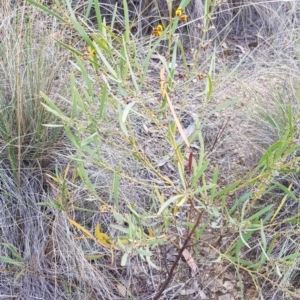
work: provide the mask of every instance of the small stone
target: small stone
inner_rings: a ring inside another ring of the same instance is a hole
[[[231,298],[230,294],[224,294],[226,295],[219,296],[218,299],[219,300],[231,300]]]
[[[223,284],[223,287],[228,291],[232,290],[234,288],[233,284],[229,281],[225,281]]]

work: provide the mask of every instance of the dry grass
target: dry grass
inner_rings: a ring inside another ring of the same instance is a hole
[[[161,162],[172,147],[171,129],[174,119],[169,109],[161,109],[160,72],[163,62],[156,56],[151,59],[140,94],[136,90],[129,72],[118,86],[109,76],[104,64],[98,71],[87,61],[83,61],[89,76],[88,80],[69,61],[79,64],[68,50],[56,43],[54,37],[81,52],[85,43],[71,23],[64,24],[33,6],[25,3],[17,5],[1,2],[0,7],[1,24],[0,63],[0,189],[0,250],[0,295],[7,299],[152,299],[168,275],[189,228],[196,222],[197,210],[193,210],[188,201],[176,213],[169,206],[160,216],[161,201],[188,191],[183,185],[177,162],[187,164],[189,149],[183,146],[180,153]],[[249,182],[263,171],[254,168],[268,147],[279,140],[288,141],[286,134],[290,118],[288,107],[291,103],[293,115],[294,144],[298,145],[299,121],[298,100],[300,7],[298,1],[228,1],[217,7],[207,34],[203,34],[205,1],[193,0],[186,9],[189,19],[188,24],[180,23],[177,32],[184,45],[177,59],[170,96],[184,129],[195,123],[195,132],[201,130],[209,165],[199,184],[211,184],[217,165],[219,170],[218,191],[243,177],[236,191],[225,193],[226,198],[210,199],[210,192],[195,198],[195,207],[204,214],[188,248],[197,266],[197,274],[192,278],[189,264],[182,258],[161,299],[221,299],[221,295],[247,299],[296,299],[300,293],[298,283],[299,272],[298,203],[289,193],[279,188],[270,190],[274,182],[281,183],[299,199],[299,177],[296,171],[289,174],[272,170],[272,175],[265,175],[266,186],[262,188],[263,181]],[[166,1],[144,1],[139,4],[128,1],[131,24],[129,53],[131,65],[138,79],[142,81],[142,72],[138,65],[142,64],[153,42],[150,32],[160,21],[167,27],[170,20]],[[90,35],[97,31],[92,7],[89,16],[92,21],[85,27],[84,22],[89,1],[73,2],[77,18]],[[107,247],[93,236],[97,226],[116,242],[114,248]],[[169,61],[171,36],[166,34],[156,52]],[[40,103],[47,103],[41,96],[40,91],[47,95],[63,113],[66,119],[52,113]],[[120,9],[116,16],[115,33],[120,38],[127,25]],[[201,157],[201,139],[195,134],[190,137],[194,159]],[[128,137],[120,124],[120,114],[131,102],[135,102],[126,120]],[[211,74],[214,89],[211,97],[207,96],[207,79],[199,80],[198,73]],[[110,62],[117,71],[122,44],[116,44]],[[103,15],[111,16],[115,1],[103,1]],[[247,202],[241,202],[232,213],[227,213],[242,195],[252,192]],[[152,252],[151,261],[161,269],[156,269],[138,253],[142,250]],[[39,1],[60,13],[68,13],[64,6],[56,7],[52,1]],[[100,97],[104,94],[103,87],[107,81],[109,86],[102,115]],[[44,124],[63,124],[71,129],[69,133],[60,127],[48,127]],[[256,269],[244,262],[258,263],[264,257],[268,258]],[[292,151],[285,161],[276,162],[297,161],[297,155]],[[272,207],[257,218],[252,217],[272,203]],[[246,239],[247,233],[261,222],[262,226]],[[85,104],[73,104],[77,92]],[[184,167],[186,180],[191,182],[194,174],[189,174]],[[147,242],[160,239],[156,246],[148,247]],[[94,131],[97,138],[83,143]],[[125,248],[116,241],[128,238]],[[195,54],[200,44],[208,49]],[[125,264],[121,266],[126,251],[129,255]],[[136,63],[133,57],[133,43],[136,48]],[[87,92],[89,79],[92,87],[92,93]],[[232,100],[232,105],[216,110]],[[174,1],[172,13],[180,2]],[[187,67],[182,58],[186,53]]]

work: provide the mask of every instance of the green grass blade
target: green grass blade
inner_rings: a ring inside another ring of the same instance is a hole
[[[24,266],[24,263],[22,262],[17,261],[12,259],[8,257],[2,256],[0,256],[0,261],[5,262],[5,263],[14,265],[19,266]]]
[[[121,164],[119,164],[114,175],[113,186],[112,188],[114,201],[116,206],[116,209],[118,209],[119,205],[119,188],[120,174]]]
[[[123,38],[124,38],[126,43],[130,41],[129,34],[130,34],[130,30],[129,15],[129,11],[128,7],[127,0],[123,0],[124,14],[124,20],[125,30],[123,34]]]
[[[99,2],[98,0],[94,0],[94,7],[96,15],[97,22],[98,26],[98,30],[101,34],[103,32],[102,19],[100,8]]]
[[[157,214],[157,215],[161,215],[164,210],[170,205],[176,201],[181,198],[183,198],[183,195],[176,195],[170,198],[165,202],[162,204]]]
[[[105,83],[102,87],[101,94],[101,99],[99,111],[99,119],[101,120],[103,119],[105,106],[107,95],[107,86]]]
[[[54,12],[43,5],[33,0],[25,0],[29,3],[35,6],[43,11],[48,14],[53,16],[59,20],[64,23],[67,23],[62,17]]]

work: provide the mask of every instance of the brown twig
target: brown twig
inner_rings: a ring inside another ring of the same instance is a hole
[[[222,123],[221,128],[220,128],[214,141],[212,146],[208,152],[208,153],[212,152],[212,151],[214,148],[221,135],[222,135],[229,122],[230,118],[228,120],[227,118],[226,124],[224,120]]]
[[[160,298],[163,292],[167,287],[171,280],[176,267],[183,253],[183,252],[187,246],[190,239],[194,232],[198,226],[201,219],[202,213],[203,212],[198,212],[198,217],[192,229],[185,240],[183,245],[180,250],[176,258],[176,259],[171,268],[167,278],[160,288],[156,295],[154,296],[153,300],[156,300]]]

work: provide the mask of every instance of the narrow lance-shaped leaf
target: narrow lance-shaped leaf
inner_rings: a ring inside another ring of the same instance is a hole
[[[91,81],[91,79],[81,59],[77,56],[75,56],[76,60],[77,63],[80,69],[83,76],[88,89],[88,93],[91,98],[94,99],[94,93]]]
[[[161,87],[162,91],[162,95],[163,97],[165,96],[169,105],[170,109],[179,132],[183,140],[188,147],[189,148],[190,148],[190,144],[182,127],[177,116],[173,105],[170,98],[163,85]],[[164,74],[165,70],[163,67],[160,72],[160,76],[161,82],[165,82],[165,76]]]
[[[94,5],[95,3],[94,7],[96,15],[96,16],[98,27],[99,32],[102,32],[102,20],[100,8],[99,2],[98,0],[94,0]]]
[[[185,190],[186,188],[186,180],[184,174],[184,168],[183,164],[179,161],[178,162],[178,170],[179,174],[182,184],[182,185],[184,188]]]
[[[188,163],[188,170],[190,174],[192,171],[192,165],[193,157],[193,153],[194,152],[190,151]]]
[[[95,228],[95,236],[97,240],[102,246],[107,248],[111,248],[112,244],[112,242],[110,238],[107,234],[101,232],[100,230],[100,226],[97,224]]]
[[[158,216],[159,215],[170,205],[180,198],[183,198],[183,195],[177,195],[175,196],[174,196],[169,199],[165,202],[163,204],[160,208],[158,212]]]
[[[119,164],[117,168],[114,176],[113,187],[113,196],[116,206],[117,210],[118,209],[119,201],[119,186],[120,174],[121,164]]]
[[[66,21],[58,14],[51,10],[45,6],[33,0],[25,0],[28,2],[33,5],[37,7],[48,14],[53,16],[59,20],[64,23],[66,23]]]
[[[69,218],[68,217],[68,221],[74,226],[80,230],[86,235],[90,238],[94,238],[92,234],[86,229],[81,225],[75,221]]]
[[[121,266],[125,266],[127,263],[128,255],[130,255],[126,252],[125,252],[122,257],[121,262]]]
[[[206,91],[207,99],[210,99],[213,92],[213,85],[212,80],[210,74],[207,74],[207,80]]]
[[[0,261],[2,261],[6,263],[19,266],[23,266],[24,265],[23,263],[12,259],[8,257],[2,256],[0,256]]]
[[[129,136],[126,126],[125,122],[123,122],[123,114],[121,106],[119,102],[118,103],[119,120],[119,123],[122,130],[126,136]]]
[[[101,120],[103,118],[104,114],[104,110],[106,101],[107,93],[107,86],[108,85],[104,84],[101,91],[101,99],[99,111],[99,119]]]
[[[129,113],[131,109],[135,104],[135,102],[132,102],[127,105],[126,106],[123,112],[122,117],[122,121],[125,123]]]

